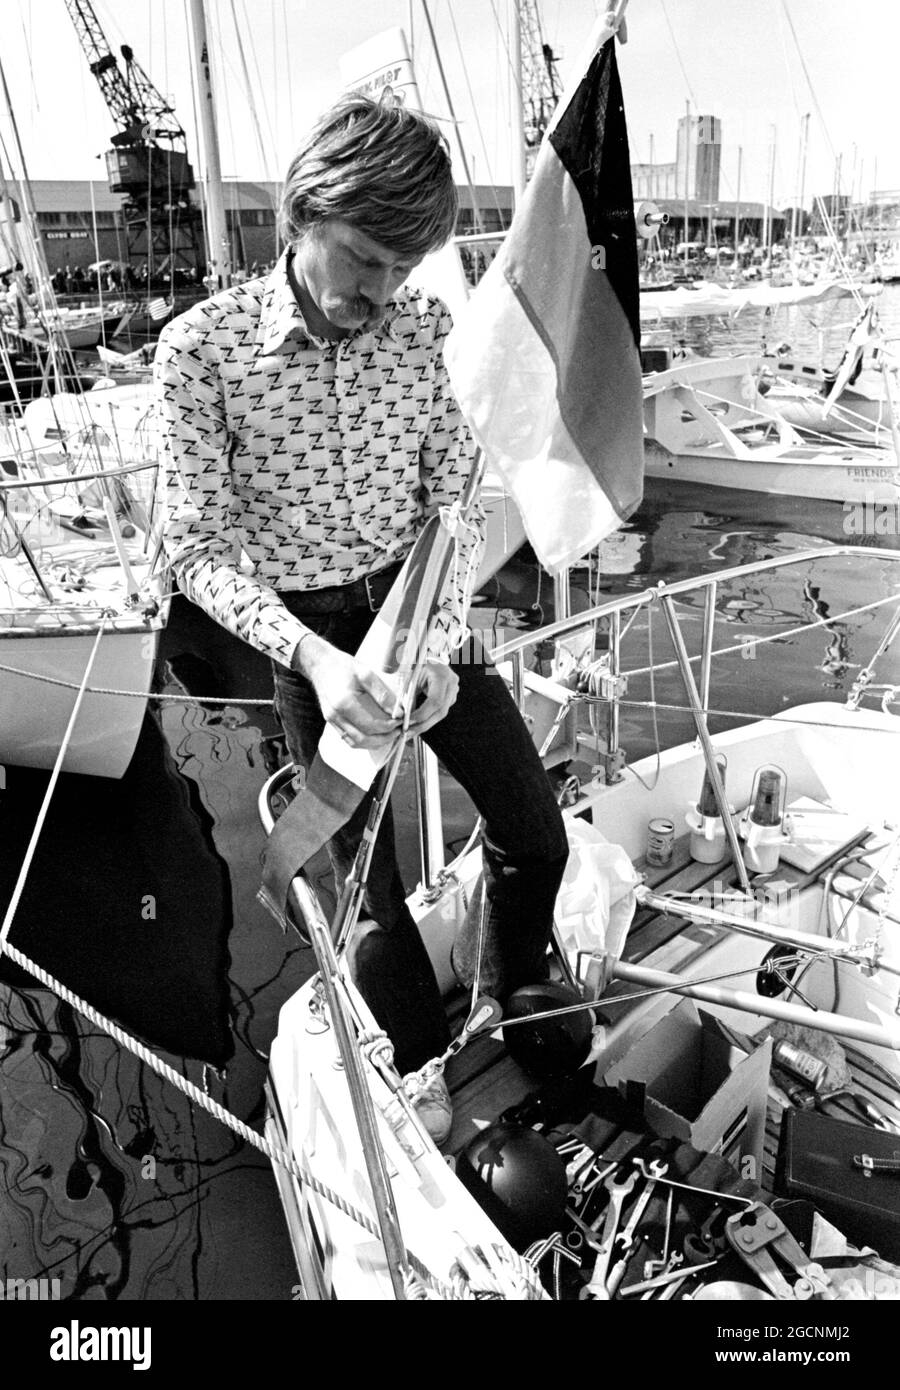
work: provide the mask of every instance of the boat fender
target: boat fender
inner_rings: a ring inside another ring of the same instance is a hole
[[[574,1073],[589,1056],[593,1034],[593,1013],[586,1008],[578,1012],[563,1014],[532,1023],[519,1023],[502,1029],[505,1047],[510,1056],[530,1075],[548,1079]],[[584,1003],[582,996],[569,986],[554,982],[544,982],[523,987],[513,993],[508,1000],[504,1020],[524,1019],[533,1014],[540,1014]]]
[[[535,1241],[561,1229],[565,1213],[567,1184],[565,1164],[552,1143],[537,1131],[518,1124],[500,1123],[491,1125],[470,1142],[457,1159],[456,1175],[513,1247],[521,1254]]]

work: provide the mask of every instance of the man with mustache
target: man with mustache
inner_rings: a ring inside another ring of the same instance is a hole
[[[165,453],[164,533],[166,549],[181,589],[222,624],[272,658],[277,709],[294,762],[308,768],[327,720],[352,747],[378,749],[398,737],[392,695],[380,677],[353,656],[427,517],[458,499],[470,470],[473,448],[448,382],[441,352],[451,321],[442,303],[404,284],[426,254],[444,245],[454,232],[458,203],[446,141],[432,122],[396,104],[351,94],[325,113],[301,146],[287,173],[280,208],[284,252],[271,273],[215,295],[173,322],[160,337],[155,374]],[[565,830],[544,769],[510,695],[465,627],[465,577],[478,569],[483,516],[460,534],[451,590],[442,601],[412,723],[484,815],[485,910],[471,911],[454,946],[454,969],[471,986],[481,932],[483,991],[500,998],[544,976],[554,902],[568,854]],[[405,900],[388,813],[371,862],[362,922],[352,938],[351,967],[357,987],[392,1041],[400,1073],[416,1070],[447,1047],[448,1028],[433,970]],[[328,846],[339,887],[352,863],[370,804],[366,801]],[[420,1099],[419,1114],[437,1143],[448,1137],[451,1117],[449,1094],[440,1077]]]

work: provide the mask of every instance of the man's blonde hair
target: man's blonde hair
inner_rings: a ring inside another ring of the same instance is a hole
[[[404,256],[417,259],[447,243],[455,228],[458,204],[446,139],[431,120],[400,105],[352,94],[340,100],[319,119],[292,160],[285,179],[280,212],[280,231],[285,242],[296,243],[308,230],[330,219],[344,220],[380,244]]]

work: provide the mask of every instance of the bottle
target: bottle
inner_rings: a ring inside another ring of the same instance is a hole
[[[810,1087],[817,1093],[822,1090],[827,1073],[827,1064],[812,1054],[784,1040],[779,1040],[773,1046],[772,1059],[787,1072]]]

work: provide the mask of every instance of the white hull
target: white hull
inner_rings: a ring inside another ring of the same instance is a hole
[[[864,455],[848,450],[845,460],[829,455],[823,456],[813,447],[798,460],[787,457],[735,458],[724,451],[711,448],[690,453],[673,454],[649,440],[645,450],[645,477],[671,481],[817,500],[876,505],[900,505],[900,476],[893,466],[866,462]]]
[[[68,772],[118,778],[125,772],[137,741],[150,688],[160,632],[166,622],[168,603],[160,600],[160,575],[150,575],[152,496],[156,469],[154,442],[147,428],[147,392],[119,389],[38,399],[26,408],[24,421],[4,430],[3,502],[10,522],[0,563],[0,762],[47,769],[54,766],[99,629],[105,626],[62,766]],[[94,694],[97,688],[132,693],[119,695]]]
[[[761,360],[753,358],[692,360],[645,378],[645,476],[672,481],[761,492],[773,495],[865,504],[900,504],[900,467],[892,450],[837,443],[812,444],[805,442],[756,389],[756,376]]]
[[[32,633],[15,631],[0,637],[0,709],[0,762],[39,768],[53,768],[95,639],[96,629],[89,625],[80,635],[51,631]],[[157,651],[161,622],[143,623],[135,620],[103,636],[90,676],[89,687],[133,691],[143,697],[85,694],[63,766],[66,772],[118,778],[124,774],[133,753],[143,719]],[[36,678],[47,677],[76,686],[75,690]],[[12,674],[10,667],[28,674]]]

